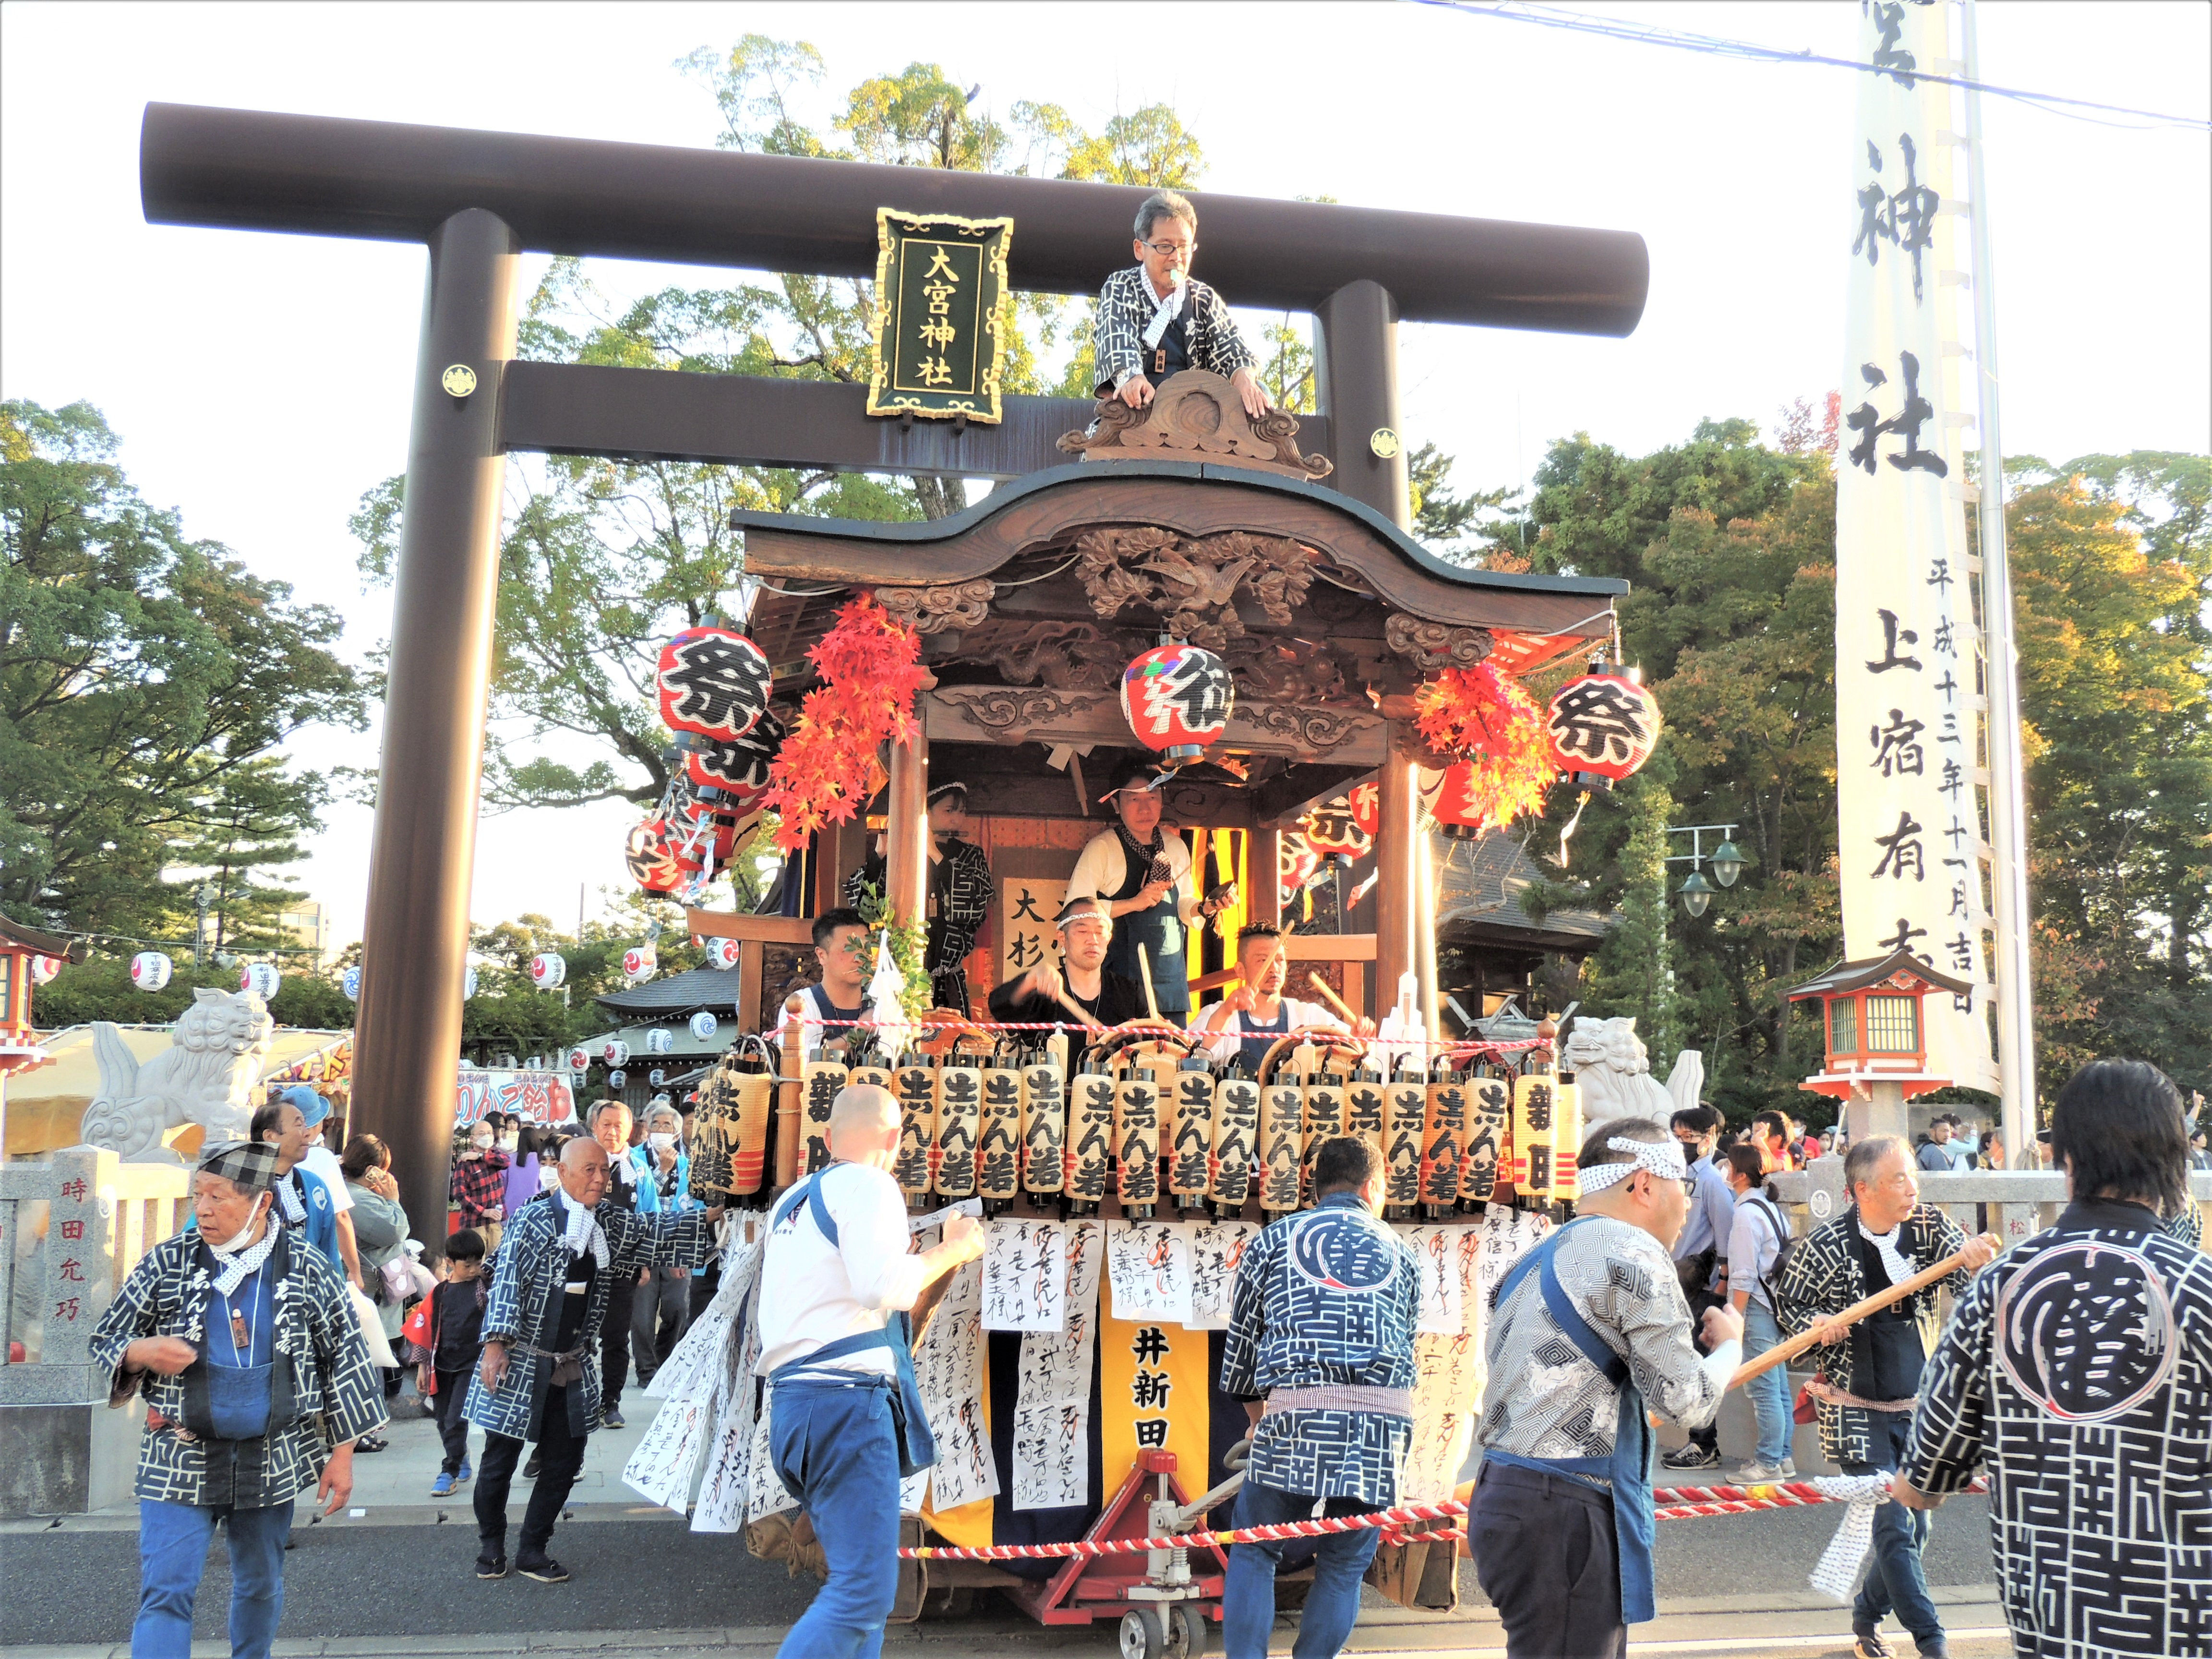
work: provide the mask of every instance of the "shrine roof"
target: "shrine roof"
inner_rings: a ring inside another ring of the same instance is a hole
[[[1543,875],[1528,854],[1524,840],[1504,830],[1492,830],[1458,842],[1438,835],[1433,845],[1439,885],[1437,924],[1441,940],[1452,944],[1517,945],[1580,957],[1598,950],[1620,916],[1578,909],[1553,908],[1539,921],[1522,908],[1520,896]]]
[[[680,1017],[704,1010],[727,1016],[736,1010],[739,976],[738,970],[701,966],[619,991],[595,995],[592,1001],[617,1013],[645,1018]]]
[[[1943,973],[1906,950],[1899,949],[1884,957],[1835,963],[1813,980],[1785,992],[1786,1000],[1793,1001],[1814,996],[1845,994],[1879,987],[1897,975],[1907,975],[1920,981],[1923,989],[1942,989],[1960,996],[1972,990],[1972,982]]]
[[[8,948],[59,957],[75,963],[82,963],[86,957],[88,950],[83,941],[55,935],[33,928],[0,915],[0,948]]]

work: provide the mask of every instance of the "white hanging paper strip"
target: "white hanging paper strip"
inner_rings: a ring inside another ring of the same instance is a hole
[[[1153,1222],[1115,1222],[1108,1224],[1106,1249],[1113,1317],[1132,1323],[1165,1321],[1183,1325],[1192,1318],[1192,1280],[1189,1237],[1180,1224]]]
[[[1062,1226],[1055,1223],[1026,1220],[994,1220],[987,1224],[981,1296],[982,1323],[984,1330],[1057,1333],[1063,1328],[1066,1265]]]
[[[1063,1240],[1065,1260],[1065,1328],[1060,1334],[1027,1334],[1021,1340],[1012,1452],[1012,1507],[1018,1510],[1083,1505],[1090,1501],[1087,1445],[1096,1326],[1103,1250],[1103,1224],[1094,1220],[1068,1223]]]
[[[725,1350],[725,1366],[713,1407],[714,1429],[707,1443],[704,1475],[690,1524],[694,1532],[732,1533],[743,1526],[755,1428],[755,1401],[761,1389],[754,1373],[760,1350],[756,1293],[764,1251],[764,1230],[754,1228],[754,1243],[739,1244],[725,1261],[720,1290],[711,1307],[731,1305],[734,1336]],[[747,1233],[741,1217],[733,1234],[741,1242]]]
[[[1420,1261],[1422,1294],[1417,1333],[1456,1336],[1464,1333],[1463,1288],[1460,1271],[1458,1241],[1462,1229],[1458,1226],[1424,1224],[1404,1230],[1401,1235],[1413,1248]]]
[[[1229,1327],[1235,1278],[1244,1249],[1261,1230],[1256,1224],[1240,1220],[1192,1224],[1190,1227],[1192,1282],[1192,1314],[1186,1326],[1194,1330],[1226,1330]]]
[[[708,1409],[705,1405],[686,1401],[669,1401],[661,1405],[646,1434],[633,1452],[623,1472],[623,1481],[653,1503],[683,1512],[688,1502],[691,1481],[704,1442]]]
[[[1993,1091],[1998,1086],[1986,1012],[1992,996],[1978,787],[1985,704],[1966,537],[1958,362],[1957,288],[1944,280],[1957,264],[1951,191],[1952,90],[1914,76],[1948,57],[1948,6],[1879,4],[1863,7],[1858,50],[1876,72],[1860,75],[1850,202],[1836,201],[1836,252],[1848,258],[1846,345],[1837,474],[1837,732],[1844,954],[1859,960],[1906,948],[1937,969],[1974,983],[1971,996],[1929,995],[1923,1005],[1929,1069],[1958,1084]]]
[[[928,1322],[915,1359],[916,1380],[939,1456],[929,1473],[932,1505],[940,1511],[999,1493],[999,1486],[983,1407],[985,1341],[981,1322],[981,1263],[972,1261],[955,1271],[940,1304]]]

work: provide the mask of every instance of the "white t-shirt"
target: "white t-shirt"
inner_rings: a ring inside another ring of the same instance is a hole
[[[864,1164],[833,1164],[820,1178],[822,1199],[839,1231],[839,1243],[833,1248],[814,1222],[810,1201],[802,1199],[770,1235],[762,1270],[759,1311],[762,1352],[755,1370],[763,1376],[836,1340],[884,1328],[887,1312],[911,1310],[925,1283],[921,1258],[912,1253],[904,1194],[890,1174]],[[889,1352],[879,1347],[824,1362],[830,1367],[892,1373],[895,1365]]]
[[[1286,996],[1279,999],[1290,1010],[1286,1031],[1292,1032],[1315,1028],[1341,1032],[1346,1029],[1339,1018],[1320,1005]],[[1251,1014],[1237,1011],[1225,1017],[1223,1034],[1209,1050],[1214,1060],[1225,1062],[1237,1052],[1243,1035],[1254,1032]],[[1279,1036],[1283,1034],[1262,1032],[1257,1034]],[[1212,1011],[1204,1011],[1201,1018]]]
[[[334,1213],[343,1213],[355,1206],[348,1192],[339,1160],[323,1142],[317,1140],[310,1147],[298,1165],[322,1181],[329,1191]]]
[[[1126,884],[1128,876],[1127,859],[1118,836],[1110,829],[1093,838],[1080,853],[1065,891],[1063,902],[1094,897],[1109,900]],[[1171,895],[1181,919],[1188,924],[1196,917],[1200,899],[1193,888],[1190,849],[1180,835],[1164,833],[1161,855],[1171,873]]]

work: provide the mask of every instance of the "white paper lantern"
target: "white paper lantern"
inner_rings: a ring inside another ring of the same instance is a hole
[[[593,1059],[590,1049],[579,1046],[569,1050],[567,1056],[567,1068],[572,1073],[580,1074],[587,1071]]]
[[[263,963],[248,963],[240,970],[240,990],[255,994],[265,1002],[273,999],[281,987],[282,975],[273,964]]]
[[[52,956],[37,956],[30,958],[29,971],[33,984],[41,986],[49,983],[57,976],[63,964],[63,958]]]
[[[464,971],[463,991],[465,1000],[473,999],[477,994],[478,983],[477,969],[471,964],[466,964]]]
[[[706,965],[721,970],[729,970],[738,967],[740,957],[740,943],[733,939],[717,937],[706,941],[704,951]]]
[[[650,944],[627,949],[623,958],[623,971],[626,978],[633,984],[641,982],[652,977],[657,969],[657,952]]]
[[[650,1085],[658,1088],[666,1081],[666,1072],[662,1068],[655,1067],[649,1072],[647,1079]]]
[[[610,1039],[602,1046],[601,1057],[606,1064],[611,1066],[618,1066],[626,1063],[631,1054],[630,1046],[625,1042]]]
[[[619,1068],[610,1072],[607,1078],[607,1086],[613,1091],[620,1091],[626,1083],[626,1073]]]
[[[652,1028],[647,1033],[646,1046],[648,1052],[654,1054],[666,1054],[672,1051],[674,1039],[672,1032],[664,1028]]]
[[[712,1039],[717,1033],[719,1023],[717,1018],[713,1012],[702,1010],[693,1014],[689,1024],[691,1036],[702,1042]]]
[[[362,968],[356,965],[346,969],[342,976],[342,988],[346,997],[350,1000],[358,1001],[362,982]]]
[[[169,982],[173,971],[173,963],[167,955],[155,951],[144,951],[134,957],[131,965],[131,976],[134,985],[142,991],[158,992]]]
[[[530,971],[533,984],[538,989],[550,991],[559,988],[564,982],[566,969],[565,958],[557,952],[544,952],[534,957],[530,965]]]

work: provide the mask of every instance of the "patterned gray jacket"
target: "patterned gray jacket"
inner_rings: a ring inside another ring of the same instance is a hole
[[[264,1439],[234,1443],[193,1432],[189,1425],[207,1412],[205,1385],[197,1365],[175,1376],[122,1370],[125,1351],[133,1340],[165,1335],[204,1344],[215,1260],[196,1230],[180,1232],[155,1246],[133,1267],[94,1330],[88,1347],[92,1363],[111,1373],[111,1407],[143,1393],[149,1407],[134,1486],[138,1498],[202,1506],[265,1507],[286,1502],[317,1482],[335,1444],[354,1441],[387,1420],[380,1376],[372,1364],[343,1276],[322,1253],[305,1244],[297,1232],[274,1221],[281,1236],[261,1271],[273,1275],[272,1418],[284,1419]]]
[[[1854,1238],[1861,1213],[1854,1203],[1840,1216],[1812,1231],[1795,1247],[1777,1290],[1777,1319],[1785,1336],[1796,1335],[1870,1295]],[[1962,1230],[1935,1206],[1923,1203],[1899,1224],[1899,1252],[1919,1271],[1962,1249],[1966,1238]],[[1871,1413],[1823,1400],[1817,1402],[1823,1453],[1837,1463],[1872,1462]],[[1923,1353],[1932,1351],[1938,1333],[1937,1303],[1941,1289],[1963,1295],[1972,1277],[1963,1269],[1909,1297],[1907,1304],[1918,1331]],[[1849,1340],[1814,1351],[1827,1382],[1843,1392],[1864,1397],[1853,1358],[1857,1344]]]
[[[1093,325],[1097,381],[1093,396],[1105,398],[1126,376],[1145,367],[1143,333],[1158,309],[1158,301],[1141,264],[1116,270],[1106,279],[1098,301]],[[1188,283],[1194,312],[1188,331],[1187,349],[1193,366],[1230,377],[1240,368],[1257,368],[1261,361],[1243,337],[1224,301],[1210,286],[1192,277]]]
[[[479,1371],[472,1376],[464,1407],[466,1419],[489,1432],[520,1439],[532,1438],[553,1367],[543,1351],[556,1338],[570,1260],[563,1240],[566,1209],[549,1194],[526,1203],[507,1225],[494,1259],[492,1282],[481,1329],[484,1340],[505,1342],[510,1349],[510,1366],[499,1390],[487,1391]],[[580,1334],[584,1431],[596,1431],[601,1421],[600,1334],[611,1286],[622,1277],[634,1278],[642,1266],[697,1267],[713,1258],[714,1237],[701,1207],[638,1213],[621,1210],[603,1199],[594,1214],[607,1239],[610,1265],[592,1277]]]

